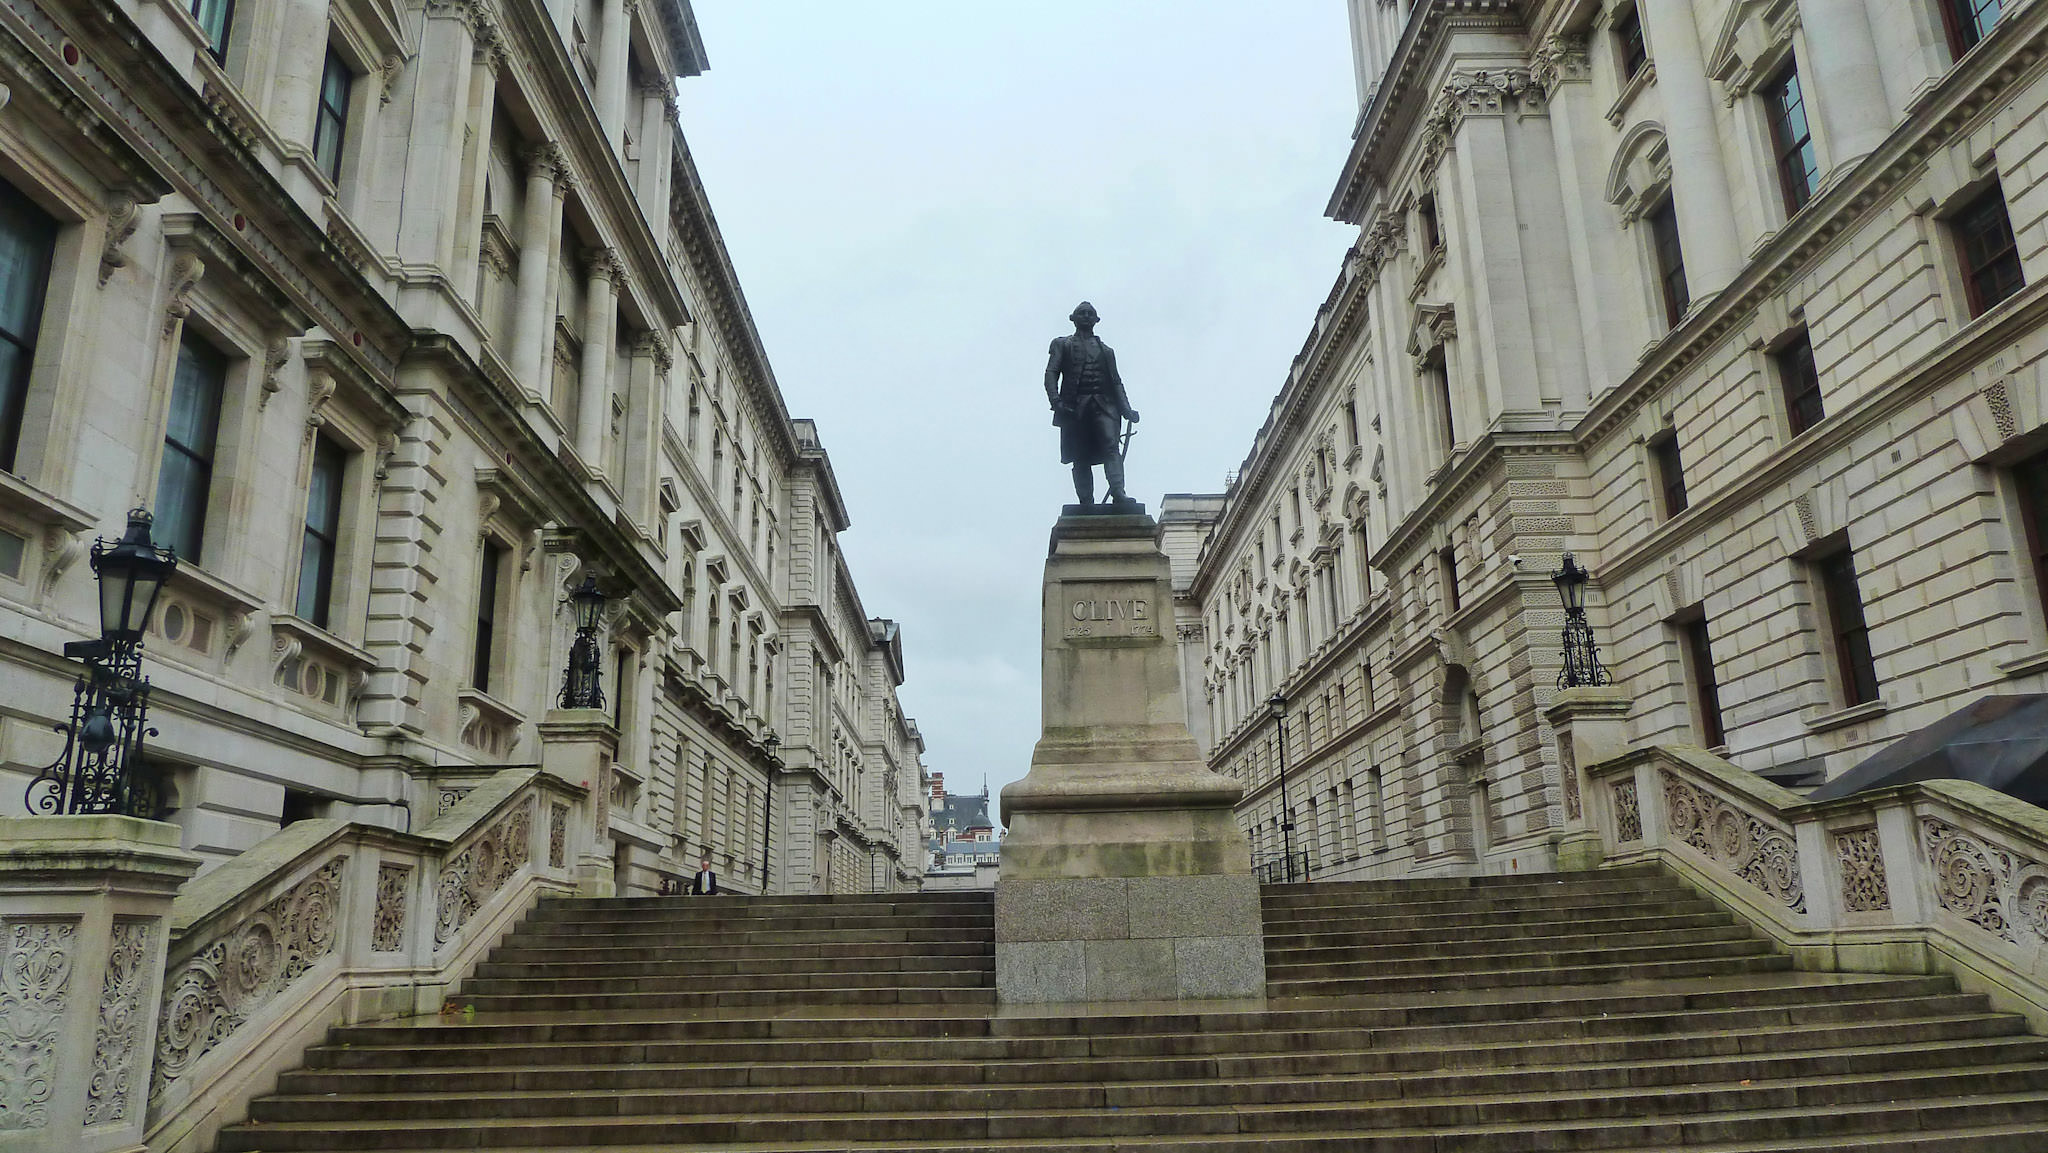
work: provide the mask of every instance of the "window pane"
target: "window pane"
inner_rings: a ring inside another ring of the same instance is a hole
[[[57,228],[56,222],[9,185],[0,182],[0,337],[31,348],[39,326]]]
[[[314,141],[315,159],[321,170],[333,181],[339,180],[348,113],[350,88],[354,76],[339,55],[330,47],[326,54],[316,118]]]
[[[1782,188],[1788,213],[1795,212],[1808,201],[1817,178],[1817,164],[1797,72],[1788,70],[1769,93],[1772,114],[1771,125]]]
[[[211,52],[217,60],[225,60],[228,36],[232,20],[233,0],[192,0],[191,12],[205,34]]]
[[[324,437],[316,439],[309,484],[296,607],[297,615],[323,628],[329,624],[342,492],[347,454],[338,444]]]
[[[321,627],[326,627],[327,607],[327,585],[332,571],[332,552],[329,543],[308,530],[304,535],[295,609],[296,615]]]
[[[181,346],[174,382],[158,486],[156,522],[157,539],[175,548],[181,558],[197,561],[200,557],[221,398],[225,380],[226,358],[199,340],[188,336]]]
[[[1667,324],[1676,326],[1689,306],[1689,291],[1686,281],[1679,235],[1675,217],[1675,205],[1667,198],[1648,218],[1662,295],[1665,303]]]
[[[1862,704],[1877,698],[1877,683],[1865,616],[1852,554],[1844,551],[1819,562],[1843,689],[1848,705]]]

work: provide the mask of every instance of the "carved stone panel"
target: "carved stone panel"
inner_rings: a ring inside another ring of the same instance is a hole
[[[142,1033],[149,1009],[144,1002],[154,974],[148,971],[154,952],[155,921],[123,918],[113,924],[109,957],[102,984],[95,1035],[94,1067],[87,1089],[84,1126],[121,1123],[132,1119]]]
[[[1641,821],[1637,785],[1633,779],[1614,782],[1611,792],[1617,839],[1622,842],[1640,842],[1644,837]]]
[[[553,803],[550,812],[549,851],[548,865],[552,868],[561,868],[565,866],[567,826],[569,808],[566,804]]]
[[[1921,820],[1923,847],[1934,875],[1936,895],[1942,907],[2003,940],[2033,949],[2048,942],[2048,865],[2008,850],[1933,816]]]
[[[371,946],[375,952],[397,952],[403,949],[413,866],[408,864],[380,862],[376,890]]]
[[[1832,839],[1840,869],[1844,908],[1851,912],[1885,911],[1890,908],[1888,885],[1877,832],[1873,826],[1834,832]]]
[[[436,947],[451,941],[466,922],[528,862],[535,801],[530,796],[449,861],[437,880]]]
[[[60,1072],[56,1060],[74,958],[77,924],[70,921],[6,921],[0,956],[0,1131],[41,1129],[49,1125],[48,1107]]]
[[[1805,912],[1803,886],[1796,845],[1790,832],[1768,824],[1720,798],[1696,788],[1666,769],[1661,771],[1667,836],[1685,843],[1794,912]]]
[[[240,1028],[335,947],[345,857],[337,857],[223,932],[219,937],[182,964],[166,981],[150,1096],[159,1098],[169,1085]]]

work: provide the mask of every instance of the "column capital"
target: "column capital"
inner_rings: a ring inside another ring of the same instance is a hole
[[[621,284],[625,277],[625,267],[616,248],[606,246],[592,249],[585,256],[585,271],[587,276],[593,280],[602,278],[615,287]]]
[[[671,373],[674,361],[668,334],[661,330],[645,330],[637,337],[632,347],[634,358],[651,358],[658,373],[665,378]]]
[[[1531,55],[1529,69],[1531,78],[1547,98],[1554,96],[1557,87],[1564,81],[1585,81],[1590,79],[1589,39],[1583,32],[1552,35]]]
[[[570,180],[566,154],[560,144],[551,140],[529,144],[522,153],[529,179],[544,177],[554,182],[559,188]]]

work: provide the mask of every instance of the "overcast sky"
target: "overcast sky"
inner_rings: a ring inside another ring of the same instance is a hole
[[[1163,492],[1214,492],[1245,455],[1354,233],[1321,215],[1345,154],[1356,107],[1341,0],[1032,0],[694,0],[712,70],[680,85],[684,128],[791,414],[816,419],[854,520],[843,541],[866,611],[902,622],[908,678],[900,697],[927,740],[926,762],[958,794],[1022,777],[1039,731],[1039,587],[1049,528],[1072,493],[1041,386],[1047,345],[1078,300],[1094,302],[1141,423],[1129,457],[1130,492],[1156,515]]]

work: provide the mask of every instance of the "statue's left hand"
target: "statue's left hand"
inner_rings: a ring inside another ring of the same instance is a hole
[[[1139,423],[1140,418],[1138,412],[1133,409],[1127,409],[1125,414],[1127,419],[1133,424]]]

